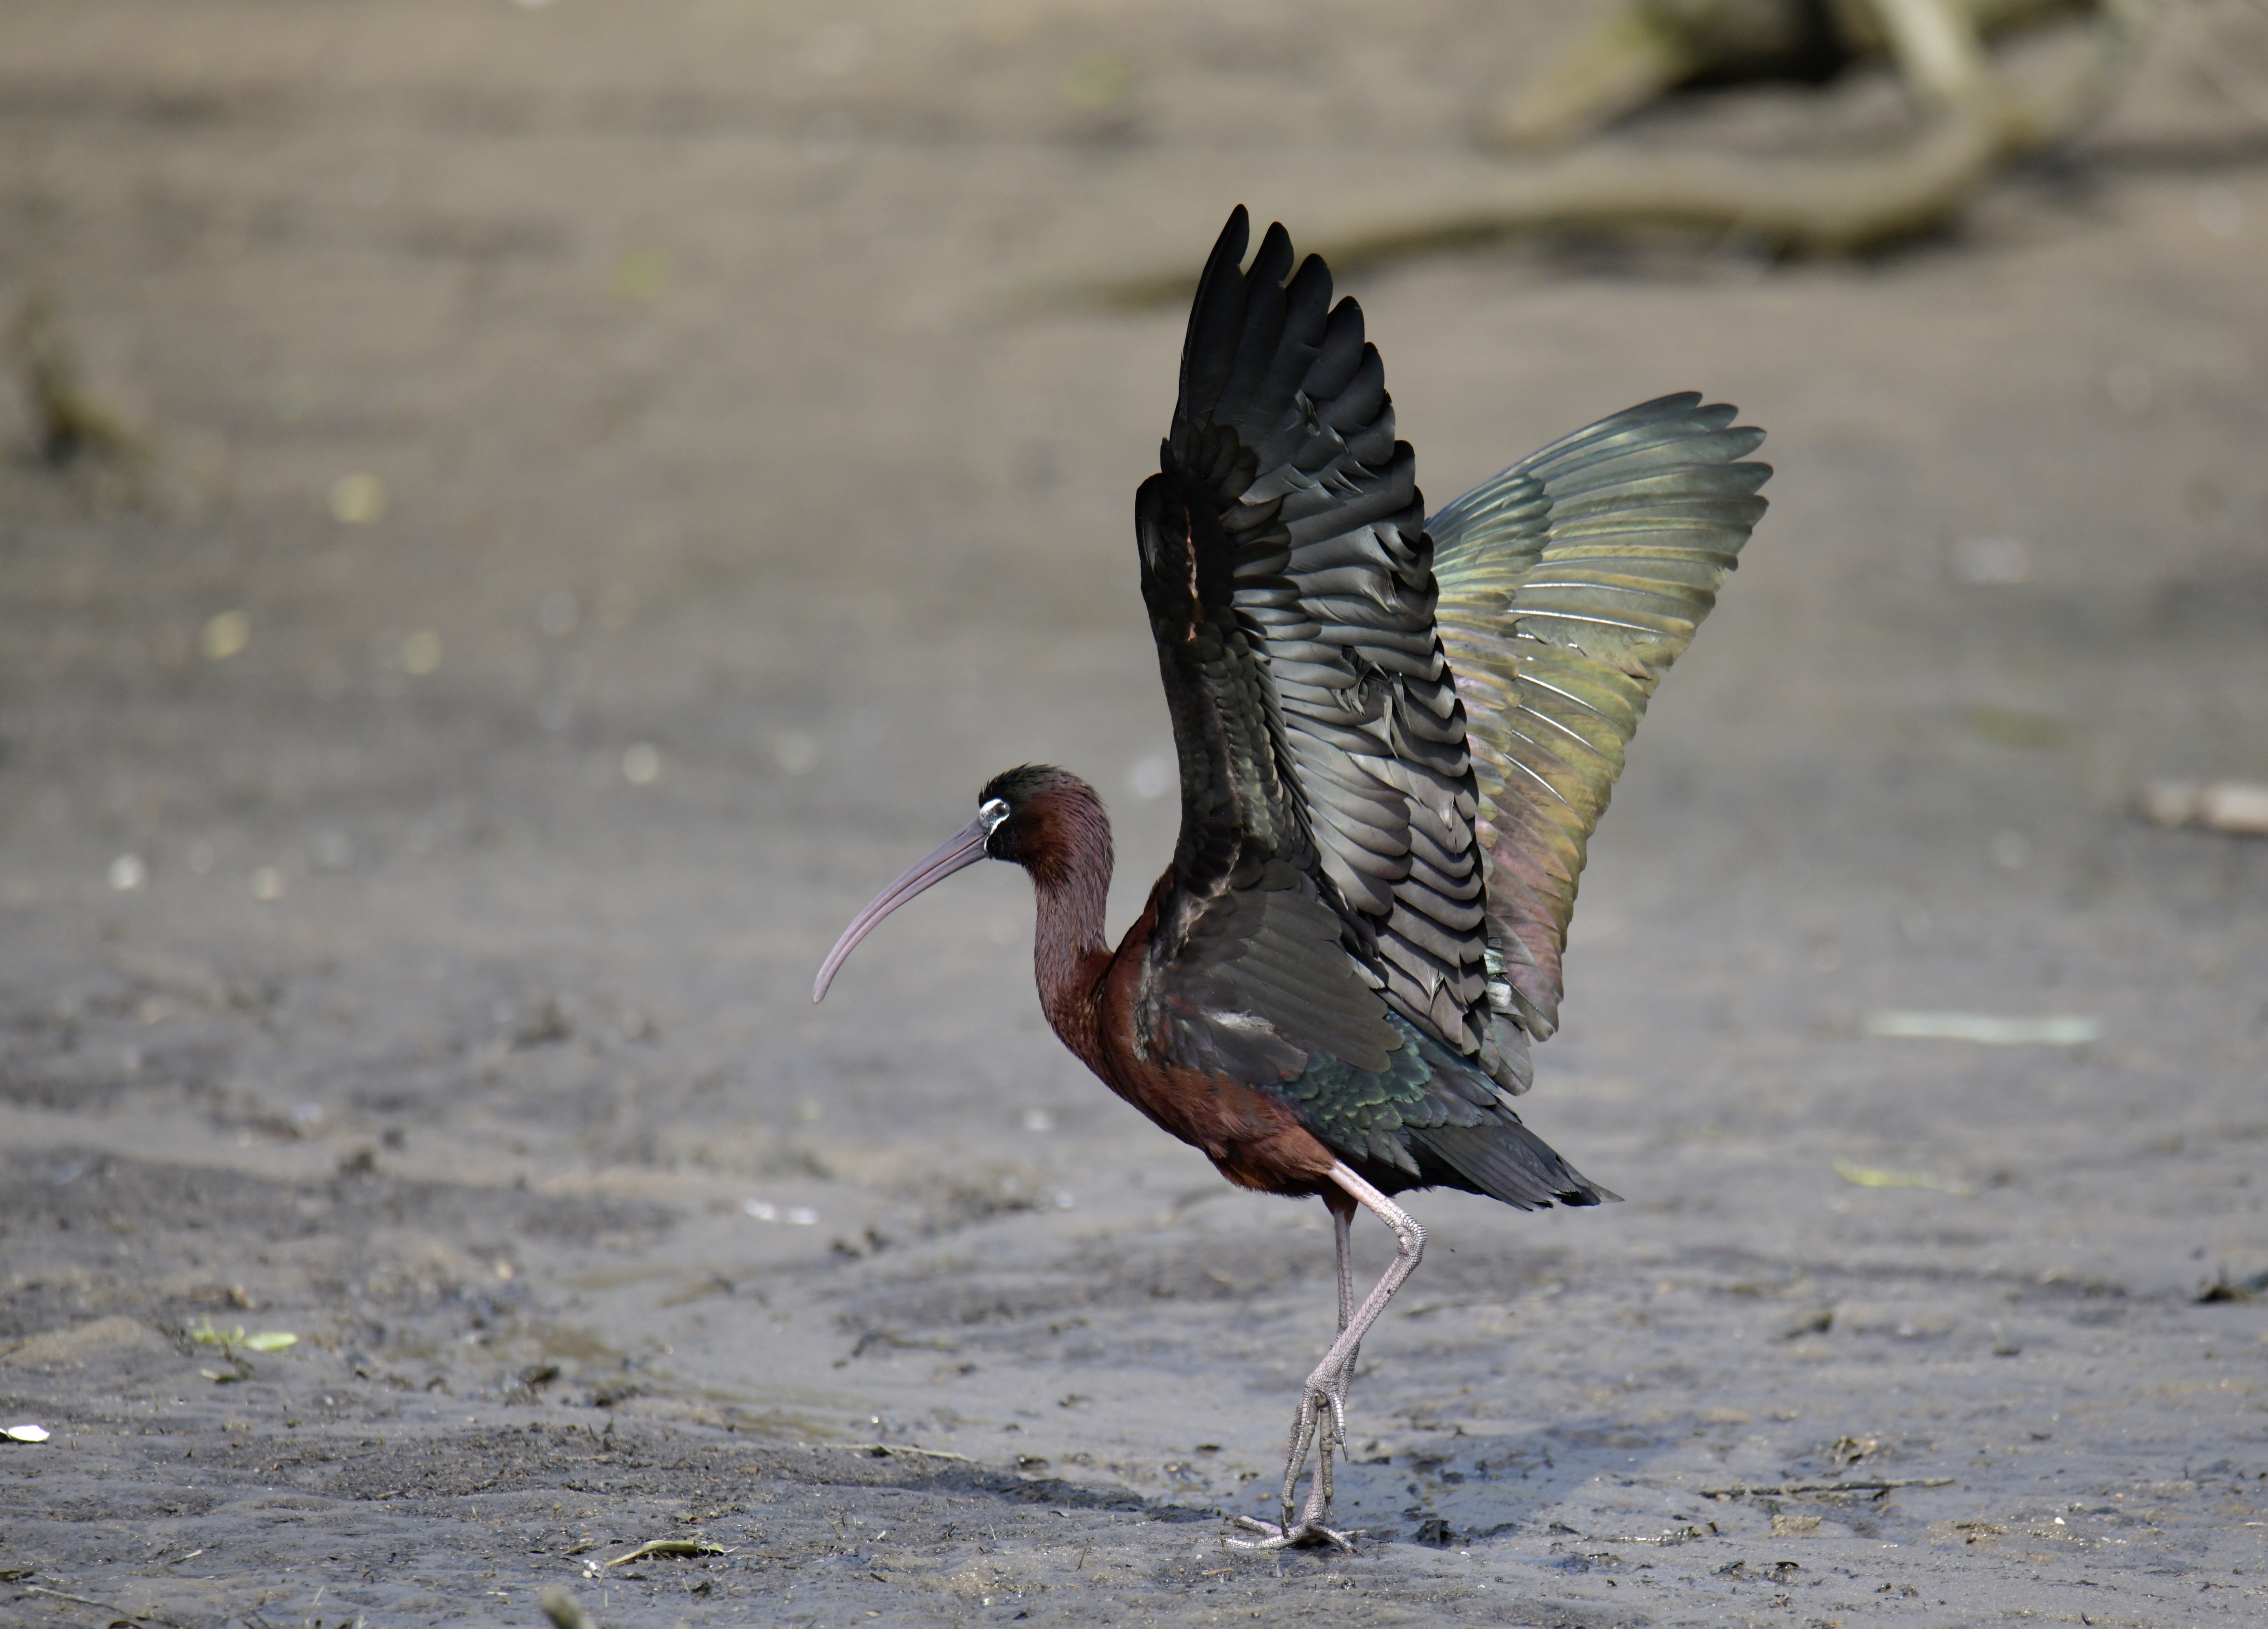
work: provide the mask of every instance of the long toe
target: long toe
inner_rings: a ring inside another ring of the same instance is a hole
[[[1328,1411],[1316,1407],[1317,1395],[1311,1390],[1303,1398],[1292,1426],[1281,1492],[1281,1507],[1289,1527],[1301,1472],[1306,1467],[1311,1453],[1319,1452],[1327,1458],[1331,1448]]]
[[[1351,1553],[1356,1550],[1352,1540],[1362,1529],[1336,1530],[1314,1521],[1302,1521],[1288,1528],[1256,1518],[1241,1515],[1235,1519],[1238,1528],[1263,1535],[1258,1539],[1226,1538],[1228,1546],[1263,1552],[1288,1547],[1330,1545]]]

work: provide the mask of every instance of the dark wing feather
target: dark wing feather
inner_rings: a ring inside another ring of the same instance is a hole
[[[1287,864],[1336,918],[1367,1011],[1390,1009],[1455,1054],[1505,1073],[1487,1002],[1484,883],[1472,825],[1479,807],[1462,706],[1434,623],[1434,576],[1410,448],[1397,440],[1381,365],[1352,299],[1332,305],[1329,269],[1314,256],[1298,267],[1281,225],[1270,227],[1248,270],[1240,269],[1248,227],[1241,208],[1214,248],[1192,309],[1172,431],[1142,504],[1144,580],[1174,718],[1183,787],[1183,828],[1174,866],[1182,917],[1159,941],[1168,960],[1199,940],[1203,913],[1238,885],[1229,873],[1260,859]]]
[[[1629,409],[1540,451],[1447,505],[1427,524],[1435,549],[1439,625],[1465,703],[1480,805],[1478,839],[1487,856],[1487,931],[1491,1003],[1540,1041],[1556,1028],[1564,944],[1589,837],[1606,807],[1628,743],[1661,674],[1685,649],[1763,511],[1769,466],[1741,461],[1764,440],[1762,431],[1732,425],[1737,409],[1684,393]]]
[[[1395,1015],[1390,1021],[1403,1039],[1383,1069],[1364,1069],[1336,1058],[1323,1058],[1283,1087],[1287,1096],[1300,1104],[1316,1133],[1391,1187],[1441,1185],[1483,1193],[1523,1209],[1545,1207],[1553,1201],[1580,1206],[1618,1198],[1582,1176],[1521,1122],[1508,1095],[1437,1041]]]
[[[1268,1085],[1295,1076],[1324,1054],[1381,1069],[1397,1043],[1373,978],[1346,950],[1344,925],[1317,884],[1315,850],[1296,790],[1287,779],[1283,727],[1261,650],[1236,614],[1229,544],[1206,497],[1192,483],[1163,474],[1145,482],[1137,499],[1143,582],[1174,728],[1182,778],[1184,819],[1174,865],[1155,890],[1146,1000],[1137,1020],[1154,1056]]]

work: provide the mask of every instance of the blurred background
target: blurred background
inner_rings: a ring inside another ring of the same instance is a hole
[[[1513,1434],[1572,1470],[1511,1497],[1385,1471],[1367,1515],[1541,1531],[1611,1461],[1672,1474],[1692,1426],[1753,1474],[1863,1440],[1914,1475],[1957,1463],[1971,1478],[1911,1518],[2045,1523],[2045,1456],[2109,1490],[2182,1483],[2194,1565],[2226,1566],[2193,1471],[2232,1431],[2258,1459],[2268,1132],[2268,17],[2236,0],[2169,7],[2137,25],[2098,113],[2047,147],[1932,171],[1943,191],[1855,255],[1811,252],[1783,212],[1660,199],[1737,195],[1753,174],[1860,197],[1949,120],[1882,63],[1649,101],[1603,132],[1506,151],[1520,87],[1602,26],[1579,0],[0,5],[0,1216],[10,1341],[126,1320],[38,1384],[6,1378],[60,1419],[85,1364],[127,1363],[117,1395],[188,1397],[203,1429],[482,1430],[510,1410],[756,1431],[783,1441],[903,1436],[1093,1486],[1245,1505],[1329,1324],[1329,1237],[1320,1215],[1234,1195],[1086,1076],[1044,1029],[1028,982],[1028,888],[986,866],[907,910],[863,949],[814,1011],[813,969],[881,882],[966,819],[978,786],[1005,767],[1052,762],[1102,791],[1117,822],[1121,930],[1169,852],[1177,816],[1166,717],[1136,586],[1130,500],[1167,424],[1189,283],[1231,205],[1342,251],[1432,506],[1556,436],[1638,400],[1692,387],[1738,403],[1777,468],[1772,508],[1690,655],[1663,686],[1593,852],[1569,958],[1565,1030],[1540,1052],[1529,1121],[1585,1171],[1630,1197],[1599,1217],[1521,1218],[1457,1196],[1423,1209],[1443,1310],[1366,1345],[1357,1433]],[[196,1318],[265,1310],[309,1338],[254,1389],[174,1379]],[[1957,1423],[2092,1398],[2095,1435],[1951,1424],[1893,1400],[1911,1379]],[[2045,84],[2085,35],[2052,34],[1993,60]],[[158,1475],[120,1434],[112,1485]]]

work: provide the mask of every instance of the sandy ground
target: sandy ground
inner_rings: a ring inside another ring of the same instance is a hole
[[[1565,429],[1662,390],[1705,387],[1771,430],[1774,507],[1697,650],[1664,688],[1597,844],[1530,1122],[1627,1204],[1541,1218],[1434,1195],[1426,1265],[1365,1351],[1340,1514],[1367,1532],[1359,1555],[1234,1553],[1224,1515],[1266,1507],[1298,1383],[1329,1333],[1329,1235],[1320,1209],[1238,1195],[1086,1078],[1044,1030],[1029,987],[1027,888],[1005,866],[972,873],[894,921],[812,1009],[811,971],[847,915],[1014,762],[1059,761],[1101,785],[1119,821],[1122,924],[1171,844],[1166,723],[1135,587],[1130,501],[1171,408],[1179,310],[1103,311],[1058,297],[1077,268],[1196,263],[1233,201],[1311,233],[1369,188],[1455,186],[1488,87],[1572,26],[1565,8],[1258,4],[154,4],[0,5],[0,301],[56,291],[95,383],[157,449],[139,476],[40,468],[15,402],[0,416],[0,1424],[44,1424],[45,1443],[0,1441],[0,1619],[55,1625],[537,1624],[540,1586],[570,1583],[601,1625],[1216,1622],[2248,1625],[2268,1611],[2268,1299],[2198,1297],[2268,1270],[2268,843],[2148,826],[2132,811],[2148,778],[2268,775],[2268,135],[2163,50],[2106,128],[1983,198],[1960,234],[1874,265],[1761,267],[1738,247],[1486,246],[1353,276],[1436,502]],[[1869,1036],[1870,1015],[1913,1009],[2094,1020],[2091,1044],[1999,1046]],[[1654,137],[1794,140],[1827,110],[1774,94],[1665,115]],[[2207,11],[2228,64],[2268,81],[2268,32]],[[204,1330],[297,1334],[276,1352],[198,1342]],[[661,1537],[718,1548],[609,1566]]]

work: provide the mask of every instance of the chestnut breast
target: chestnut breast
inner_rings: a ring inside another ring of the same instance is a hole
[[[1154,900],[1122,942],[1101,981],[1096,1053],[1086,1059],[1103,1081],[1163,1130],[1204,1153],[1228,1180],[1247,1188],[1279,1194],[1310,1194],[1324,1190],[1335,1156],[1306,1128],[1291,1102],[1262,1087],[1214,1072],[1170,1064],[1147,1055],[1135,1021],[1145,953],[1156,925]]]

